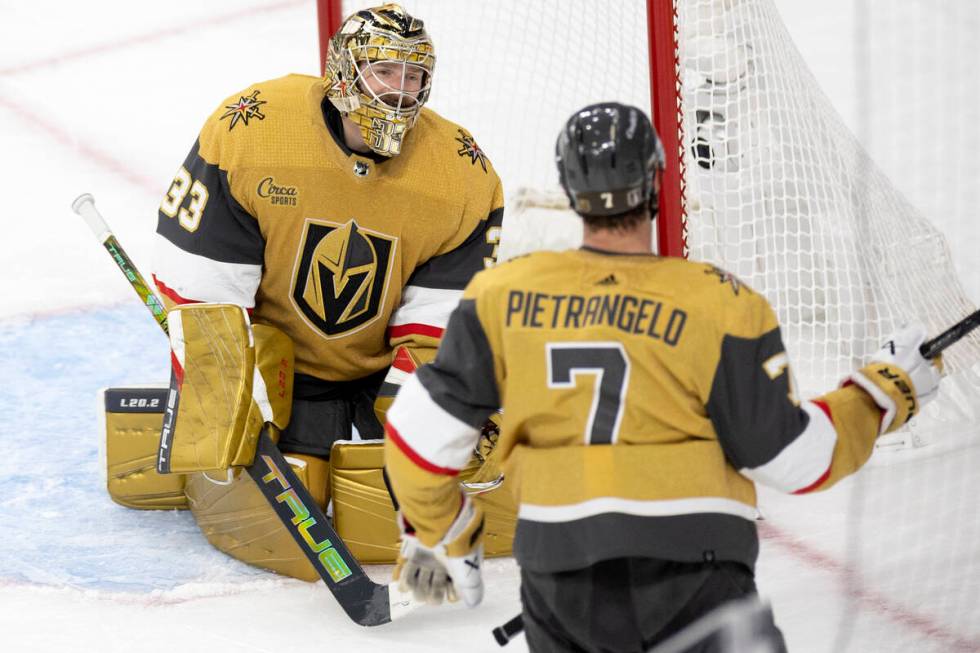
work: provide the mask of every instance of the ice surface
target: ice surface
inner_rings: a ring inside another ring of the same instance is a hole
[[[281,578],[240,564],[210,548],[187,513],[131,511],[111,503],[100,484],[96,392],[103,386],[167,381],[166,342],[113,265],[68,206],[78,194],[90,191],[126,249],[145,269],[157,204],[203,120],[222,98],[252,82],[290,72],[318,71],[313,0],[138,3],[121,0],[90,0],[81,4],[36,0],[0,3],[0,175],[3,191],[0,248],[0,455],[0,651],[191,651],[221,649],[248,651],[495,651],[490,629],[519,611],[518,571],[510,559],[486,563],[487,600],[477,611],[453,607],[422,610],[397,623],[367,631],[350,623],[324,587]],[[766,517],[758,581],[794,651],[836,651],[842,628],[849,629],[850,651],[980,650],[980,619],[961,604],[935,611],[945,590],[925,587],[922,604],[897,603],[889,579],[953,566],[966,578],[959,596],[977,596],[975,503],[954,506],[941,518],[914,517],[934,507],[920,498],[943,481],[948,461],[936,459],[917,462],[930,486],[920,487],[903,475],[883,480],[879,491],[920,506],[900,531],[903,539],[917,538],[922,545],[892,556],[884,569],[873,566],[869,585],[856,590],[847,558],[849,506],[856,485],[848,482],[824,496],[793,499],[764,492],[760,500]],[[841,33],[851,2],[829,1],[815,21],[808,3],[778,2],[805,55],[816,51],[816,71],[849,120],[854,119],[851,88],[843,79],[849,49],[812,32]],[[963,452],[958,474],[977,469],[976,450]],[[389,567],[368,568],[375,581],[388,580]],[[896,525],[872,522],[886,542]],[[944,554],[950,542],[961,542],[954,556]],[[521,637],[505,650],[527,650]]]

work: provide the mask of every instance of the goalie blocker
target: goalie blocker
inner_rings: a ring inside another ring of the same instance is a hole
[[[144,509],[190,509],[208,540],[217,548],[245,562],[312,582],[319,576],[270,507],[249,475],[241,473],[241,466],[251,464],[262,423],[269,422],[273,440],[288,422],[291,402],[292,360],[291,342],[275,328],[249,324],[247,314],[237,305],[196,304],[178,307],[170,313],[174,368],[170,392],[161,388],[114,388],[104,391],[107,488],[113,500],[128,507]],[[334,526],[356,559],[363,563],[393,563],[397,557],[399,532],[395,522],[395,512],[383,479],[383,444],[381,440],[335,443],[329,463],[306,456],[286,456],[288,464],[322,507],[326,496],[333,496]],[[487,555],[510,555],[516,514],[514,501],[509,492],[493,491],[477,497],[487,515]],[[461,477],[477,486],[496,479],[500,473],[492,454],[485,460],[475,458]],[[155,468],[159,444],[159,468],[173,472],[162,474]],[[214,406],[230,406],[224,410],[214,410]]]

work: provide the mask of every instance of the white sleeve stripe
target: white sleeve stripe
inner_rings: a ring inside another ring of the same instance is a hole
[[[427,462],[439,467],[459,470],[467,465],[479,438],[479,430],[461,421],[440,407],[431,397],[416,375],[411,375],[401,388],[387,415],[387,420],[409,447]]]
[[[394,326],[405,324],[424,324],[442,328],[446,327],[450,315],[457,305],[464,292],[460,290],[435,289],[409,285],[403,289],[401,304],[390,320],[389,325]]]
[[[833,455],[837,440],[837,433],[830,419],[821,408],[809,401],[804,401],[802,407],[809,415],[809,421],[805,429],[773,459],[758,467],[741,469],[740,473],[756,482],[784,492],[793,492],[809,487],[824,475],[832,463]]]
[[[226,263],[184,251],[157,233],[154,246],[154,271],[159,280],[179,295],[190,300],[202,302],[231,303],[253,309],[255,303],[255,295],[261,278],[262,266],[253,264]]]

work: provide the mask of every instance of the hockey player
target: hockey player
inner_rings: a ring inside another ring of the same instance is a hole
[[[561,183],[585,225],[584,245],[576,251],[534,253],[476,275],[450,320],[435,361],[421,368],[403,387],[388,414],[385,464],[400,505],[403,540],[395,577],[419,597],[435,602],[460,596],[470,607],[481,601],[480,511],[452,482],[476,439],[476,428],[493,409],[504,407],[499,445],[506,476],[520,503],[514,554],[521,567],[523,618],[531,651],[643,651],[725,602],[756,593],[753,568],[758,554],[756,482],[793,494],[824,490],[864,465],[878,436],[904,425],[936,393],[941,372],[917,352],[925,329],[903,328],[840,388],[808,402],[798,400],[776,318],[766,299],[717,266],[651,254],[651,220],[655,217],[663,151],[648,119],[639,109],[608,102],[586,107],[572,115],[558,138],[556,152]],[[783,646],[781,633],[769,624],[777,650]],[[708,642],[699,651],[717,650]]]
[[[393,3],[350,15],[331,40],[324,78],[293,75],[258,83],[226,99],[205,124],[160,206],[154,282],[169,304],[224,303],[246,308],[252,324],[272,327],[286,335],[296,354],[292,405],[281,420],[278,445],[301,469],[315,499],[326,506],[331,447],[335,441],[352,439],[352,424],[362,439],[381,438],[383,430],[373,407],[378,396],[382,413],[404,377],[418,362],[431,359],[449,316],[474,272],[494,263],[503,209],[502,187],[497,174],[468,131],[425,108],[433,84],[436,55],[423,23]],[[199,475],[187,478],[189,504],[212,543],[242,559],[300,577],[316,578],[286,535],[280,539],[289,555],[268,539],[268,511],[245,475],[226,487]],[[186,351],[210,356],[223,339],[220,315],[208,322],[216,338],[187,344]],[[219,397],[200,406],[202,413],[230,410]],[[273,363],[287,366],[288,355],[276,353]],[[397,528],[391,523],[392,545],[397,541]],[[396,356],[403,363],[388,370]],[[181,403],[181,411],[199,410]],[[219,382],[202,376],[211,387]]]

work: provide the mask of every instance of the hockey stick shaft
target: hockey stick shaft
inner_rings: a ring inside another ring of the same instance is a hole
[[[931,359],[937,356],[948,347],[957,342],[968,334],[974,329],[980,325],[980,309],[955,324],[951,327],[934,338],[923,343],[920,347],[920,353],[924,358]]]
[[[523,615],[520,613],[506,623],[493,629],[492,633],[499,646],[505,646],[515,637],[524,630]]]
[[[400,593],[395,585],[375,584],[365,573],[286,460],[268,435],[267,429],[262,429],[254,463],[245,468],[286,529],[350,618],[356,623],[365,626],[374,626],[390,622],[418,607],[409,596]]]
[[[85,193],[76,198],[72,204],[73,211],[84,219],[96,237],[113,259],[143,303],[151,313],[154,319],[165,333],[169,332],[165,307],[149,286],[132,261],[120,244],[95,206],[94,199],[91,194]]]
[[[374,583],[361,568],[351,553],[269,436],[265,427],[260,435],[255,461],[245,469],[253,479],[275,513],[349,617],[359,625],[372,626],[384,624],[400,617],[419,606],[408,595],[401,593],[394,582],[389,585]],[[72,209],[85,220],[101,243],[105,246],[166,335],[169,331],[165,309],[116,239],[94,205],[94,197],[84,193],[73,202]]]

